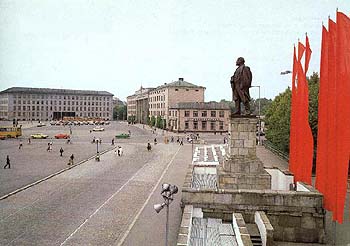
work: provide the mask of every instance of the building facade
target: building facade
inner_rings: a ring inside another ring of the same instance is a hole
[[[170,129],[169,128],[169,109],[177,104],[181,102],[204,102],[204,97],[205,87],[195,85],[191,83],[187,82],[182,78],[179,78],[178,81],[175,81],[168,84],[166,83],[150,91],[149,96],[149,117],[159,117],[163,119],[167,122],[166,128]]]
[[[132,121],[136,123],[148,124],[149,106],[149,92],[155,88],[144,88],[141,86],[142,87],[138,90],[132,95],[127,97],[127,116],[128,121]]]
[[[20,120],[56,120],[65,117],[99,118],[107,120],[112,120],[112,113],[113,107],[112,102],[113,94],[105,91],[76,90],[60,89],[36,88],[16,87],[12,87],[0,92],[0,119],[11,120],[15,119]]]
[[[178,103],[174,106],[170,107],[169,112],[169,130],[179,132],[221,132],[227,132],[228,130],[229,120],[231,111],[229,105],[224,103],[210,102],[198,102],[192,103],[184,102],[182,103]]]

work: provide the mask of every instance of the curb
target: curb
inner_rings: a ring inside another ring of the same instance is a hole
[[[9,197],[27,189],[31,187],[41,183],[62,173],[69,170],[86,162],[96,157],[96,155],[94,155],[90,157],[89,158],[82,160],[76,164],[73,165],[58,171],[52,174],[32,183],[25,186],[17,189],[1,197],[0,196],[0,201],[5,199]],[[117,147],[113,147],[111,148],[100,152],[100,155],[104,154],[116,148]]]

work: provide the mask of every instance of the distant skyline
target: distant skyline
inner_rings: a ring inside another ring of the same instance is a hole
[[[181,77],[188,82],[206,87],[205,101],[231,100],[231,90],[229,81],[236,67],[235,62],[238,56],[243,56],[253,73],[253,85],[261,85],[261,97],[273,98],[291,85],[291,75],[280,75],[281,71],[292,70],[292,60],[293,44],[297,44],[298,40],[305,42],[305,33],[308,32],[312,53],[308,75],[319,71],[322,22],[327,26],[328,16],[335,20],[336,9],[350,16],[350,1],[305,0],[287,1],[274,0],[270,1],[196,0],[143,1],[139,0],[45,0],[0,0],[0,91],[12,87],[31,87],[73,89],[104,90],[112,93],[123,101],[141,87],[154,87],[177,80]],[[251,88],[251,96],[258,98],[258,88]]]

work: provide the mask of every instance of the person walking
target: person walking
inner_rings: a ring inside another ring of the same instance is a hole
[[[62,158],[63,154],[64,151],[62,147],[60,149],[60,155]]]
[[[73,153],[70,157],[68,165],[73,165],[74,163],[74,157]]]
[[[123,149],[120,145],[119,147],[119,156],[122,156],[123,154]]]
[[[23,144],[21,140],[20,140],[19,144],[19,148],[20,150],[23,146]]]
[[[7,154],[6,161],[6,166],[5,164],[4,168],[5,170],[8,166],[9,169],[11,169],[10,162],[9,154],[8,156]]]
[[[150,151],[151,151],[152,148],[150,143],[148,142],[147,146],[147,150]]]
[[[28,140],[28,144],[31,144],[31,138],[29,136]]]
[[[157,145],[157,139],[155,137],[154,141],[154,145]]]
[[[111,142],[113,142],[110,144],[114,146],[114,137]]]

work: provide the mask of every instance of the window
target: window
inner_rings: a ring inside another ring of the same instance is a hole
[[[211,117],[216,117],[216,111],[211,111]]]
[[[189,122],[187,121],[185,121],[185,129],[189,129]]]
[[[193,123],[193,129],[197,130],[198,128],[198,123],[199,122],[195,121]]]
[[[219,117],[222,118],[224,117],[224,111],[219,111]]]
[[[202,117],[207,117],[207,111],[202,111]]]
[[[215,121],[212,121],[210,124],[210,128],[211,130],[215,130],[216,128],[215,124],[216,126]]]
[[[193,111],[193,117],[198,117],[198,111]]]
[[[178,89],[175,89],[175,91],[178,91]]]
[[[185,117],[189,117],[190,115],[190,111],[185,111]]]
[[[202,121],[202,130],[206,130],[207,126],[207,122],[206,121]]]
[[[224,123],[223,125],[224,122],[223,121],[219,121],[219,129],[222,130],[224,129]]]

